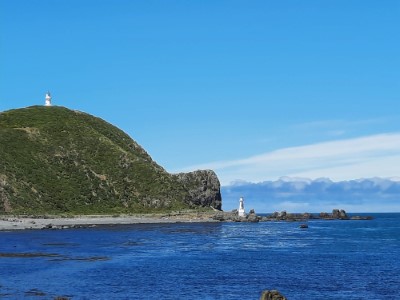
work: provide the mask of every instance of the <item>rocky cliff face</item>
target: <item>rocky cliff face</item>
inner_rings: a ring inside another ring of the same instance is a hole
[[[220,210],[222,205],[222,200],[220,190],[220,183],[218,178],[214,171],[210,170],[198,170],[193,172],[187,173],[181,173],[173,175],[177,178],[178,182],[181,182],[189,194],[187,201],[191,206],[211,207]]]

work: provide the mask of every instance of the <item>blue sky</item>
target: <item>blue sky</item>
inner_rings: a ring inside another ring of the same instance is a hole
[[[0,0],[0,111],[43,103],[46,90],[52,91],[54,104],[80,110],[101,117],[125,131],[148,151],[155,160],[169,171],[174,172],[204,167],[215,169],[223,184],[239,179],[256,182],[276,179],[282,176],[330,177],[336,180],[375,176],[390,177],[399,175],[393,166],[400,165],[400,1],[341,0],[335,1],[222,1],[34,0]]]

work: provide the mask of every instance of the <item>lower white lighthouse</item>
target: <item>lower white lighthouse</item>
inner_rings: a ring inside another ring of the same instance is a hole
[[[247,214],[245,214],[244,203],[244,198],[242,197],[241,196],[239,202],[239,206],[238,213],[239,217],[243,217]]]
[[[51,106],[51,97],[50,92],[47,92],[45,96],[45,106]]]

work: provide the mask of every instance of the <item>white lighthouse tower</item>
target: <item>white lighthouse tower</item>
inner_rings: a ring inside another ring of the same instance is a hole
[[[239,217],[243,217],[247,214],[245,214],[244,203],[244,198],[242,197],[241,196],[239,202],[239,206],[238,213]]]
[[[45,96],[45,106],[51,106],[51,96],[49,91],[48,91]]]

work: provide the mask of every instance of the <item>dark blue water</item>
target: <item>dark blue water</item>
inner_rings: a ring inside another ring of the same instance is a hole
[[[0,280],[0,298],[5,299],[51,299],[57,296],[67,296],[73,299],[258,299],[263,289],[277,289],[290,299],[400,299],[400,214],[376,214],[373,221],[309,221],[309,229],[299,229],[299,223],[293,222],[247,224],[241,223],[175,224],[139,225],[83,229],[0,232]],[[29,253],[31,257],[11,257],[21,253]]]

